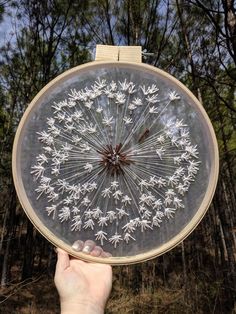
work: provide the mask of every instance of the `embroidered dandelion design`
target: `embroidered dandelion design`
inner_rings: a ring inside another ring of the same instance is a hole
[[[137,240],[137,234],[153,231],[161,226],[162,221],[173,219],[176,211],[185,210],[184,196],[188,191],[198,172],[200,164],[197,145],[191,142],[189,129],[184,120],[177,118],[167,118],[166,112],[171,103],[177,104],[181,99],[177,92],[173,90],[169,90],[164,98],[159,98],[159,89],[155,84],[145,85],[138,85],[126,79],[115,82],[101,77],[83,89],[72,89],[63,100],[52,103],[52,115],[47,118],[44,130],[36,133],[41,149],[31,169],[31,173],[37,183],[36,191],[38,197],[47,199],[46,213],[50,218],[68,226],[68,232],[78,233],[78,239],[80,232],[93,232],[94,239],[102,245],[106,242],[112,244],[115,248],[122,243],[126,245]]]

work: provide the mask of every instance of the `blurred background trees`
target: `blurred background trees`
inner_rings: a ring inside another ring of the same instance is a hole
[[[66,0],[24,0],[8,1],[0,0],[0,204],[0,265],[1,291],[0,305],[4,309],[3,313],[14,313],[12,306],[16,308],[15,313],[25,313],[22,309],[29,299],[34,299],[38,289],[42,289],[41,293],[45,296],[48,292],[45,281],[52,285],[55,256],[52,247],[33,227],[24,214],[16,197],[11,174],[11,154],[15,131],[22,115],[30,102],[39,90],[52,79],[65,70],[77,65],[93,60],[96,44],[127,45],[141,45],[143,50],[149,53],[143,55],[143,62],[156,66],[170,73],[187,85],[200,101],[210,117],[217,136],[220,153],[220,173],[217,191],[207,214],[195,231],[180,245],[170,252],[154,260],[140,265],[119,267],[114,269],[114,287],[107,313],[231,313],[236,310],[234,300],[236,292],[236,179],[236,106],[235,102],[236,88],[236,5],[233,0],[88,0]],[[32,313],[52,313],[58,305],[56,293],[52,293],[51,297],[54,302],[51,312],[44,302],[32,301]],[[27,282],[31,295],[24,298],[21,294]],[[43,285],[34,287],[36,281]]]

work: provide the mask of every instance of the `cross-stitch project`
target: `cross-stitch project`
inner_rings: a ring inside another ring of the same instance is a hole
[[[194,216],[195,212],[205,196],[205,192],[209,185],[209,178],[212,170],[211,151],[207,157],[204,152],[209,149],[211,140],[205,121],[201,122],[201,110],[195,108],[181,88],[158,75],[144,73],[143,78],[141,69],[131,69],[124,66],[105,67],[96,64],[94,72],[90,70],[87,75],[83,72],[80,77],[76,72],[54,87],[37,101],[28,117],[30,122],[25,127],[21,145],[22,175],[27,197],[31,200],[31,204],[39,218],[55,235],[71,245],[75,239],[91,239],[108,251],[115,257],[142,253],[153,249],[172,239]]]
[[[38,194],[37,198],[46,197],[49,202],[45,209],[52,219],[57,219],[62,223],[70,220],[70,231],[79,233],[82,229],[89,229],[94,230],[94,237],[102,246],[105,241],[109,241],[116,247],[122,241],[128,242],[136,240],[135,233],[160,227],[163,218],[174,219],[174,212],[185,207],[182,198],[188,191],[197,174],[199,165],[197,145],[191,144],[188,126],[184,121],[177,118],[168,119],[164,124],[151,133],[153,126],[158,123],[160,116],[165,114],[169,104],[181,98],[175,91],[170,91],[165,99],[159,99],[158,94],[159,89],[156,85],[148,86],[137,86],[131,81],[108,82],[104,79],[99,79],[91,85],[82,90],[72,90],[63,101],[52,103],[53,115],[47,118],[47,129],[37,133],[41,147],[41,153],[36,156],[36,162],[31,168],[31,173],[38,182],[38,186],[35,190]],[[113,233],[109,232],[109,224],[115,225]],[[141,90],[141,97],[136,97],[137,90]],[[114,118],[111,114],[111,110],[117,112]],[[137,139],[136,143],[132,140],[135,134]],[[135,112],[138,108],[138,119]],[[103,206],[100,199],[104,199]],[[148,120],[153,122],[147,125]]]

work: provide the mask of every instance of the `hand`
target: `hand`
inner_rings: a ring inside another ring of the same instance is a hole
[[[64,250],[57,248],[58,258],[54,281],[60,297],[61,309],[61,314],[70,313],[97,314],[104,313],[104,308],[112,287],[112,270],[110,265],[94,263],[89,263],[70,257]],[[109,253],[104,252],[100,247],[97,247],[93,241],[87,240],[83,245],[83,241],[76,241],[73,247],[76,250],[85,252],[94,256],[102,256],[106,257],[110,256]]]
[[[80,240],[76,240],[72,246],[73,249],[78,252],[81,251],[86,254],[88,254],[94,257],[104,257],[104,258],[113,256],[109,253],[104,251],[103,250],[100,246],[96,246],[95,242],[91,240],[88,240],[84,242]]]

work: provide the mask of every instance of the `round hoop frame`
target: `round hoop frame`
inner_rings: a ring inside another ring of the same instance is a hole
[[[219,169],[219,158],[217,142],[212,125],[203,107],[192,93],[180,82],[165,72],[152,66],[140,63],[140,64],[129,62],[100,62],[95,61],[71,69],[58,76],[44,87],[35,97],[25,112],[17,130],[14,142],[12,164],[14,181],[18,197],[23,208],[28,217],[40,233],[49,240],[52,244],[65,250],[71,255],[82,259],[89,262],[97,262],[115,265],[130,264],[141,262],[154,258],[172,249],[181,242],[193,231],[203,218],[212,200],[215,190],[217,182]],[[177,85],[191,99],[198,109],[204,119],[209,131],[210,138],[212,143],[212,147],[210,147],[214,160],[211,160],[212,164],[209,180],[209,183],[205,195],[196,213],[186,226],[182,229],[180,233],[167,242],[157,248],[144,253],[138,254],[134,256],[130,256],[103,258],[96,258],[80,252],[75,252],[70,246],[60,239],[50,230],[45,226],[36,214],[26,194],[21,175],[19,155],[19,150],[21,146],[24,126],[32,110],[40,101],[44,94],[49,92],[56,84],[60,84],[64,79],[76,74],[80,75],[93,68],[96,67],[106,66],[107,67],[116,65],[114,64],[125,66],[134,66],[144,71],[158,74]]]

